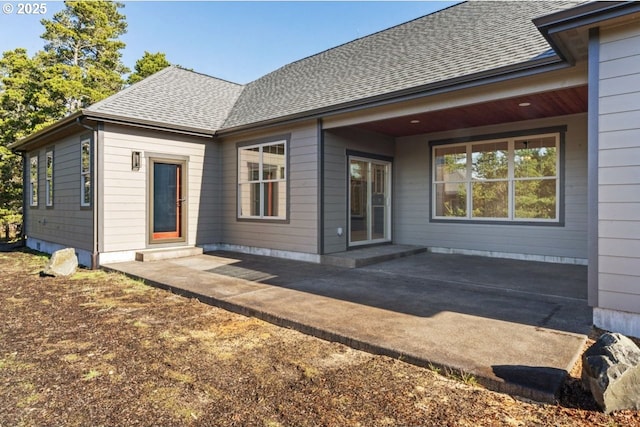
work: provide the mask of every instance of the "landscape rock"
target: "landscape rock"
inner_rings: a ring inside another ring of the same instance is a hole
[[[77,257],[73,248],[66,248],[54,252],[48,264],[45,268],[42,273],[44,275],[57,277],[60,276],[69,276],[75,273],[78,266],[78,262]]]
[[[616,333],[604,333],[583,355],[582,381],[584,387],[590,390],[595,400],[605,413],[610,413],[617,410],[634,409],[640,409],[640,350],[636,344],[624,335]]]

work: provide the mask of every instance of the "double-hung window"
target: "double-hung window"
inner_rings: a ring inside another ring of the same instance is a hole
[[[54,187],[53,172],[54,165],[53,164],[54,160],[54,156],[53,151],[46,151],[46,169],[45,194],[45,198],[46,206],[50,207],[53,206]]]
[[[81,171],[80,175],[81,187],[81,206],[90,206],[92,197],[92,185],[91,162],[91,138],[81,139]]]
[[[287,205],[287,145],[285,140],[238,147],[238,217],[254,219],[286,219]]]
[[[432,146],[433,171],[432,180],[432,217],[436,219],[527,222],[559,222],[560,192],[560,145],[558,133],[545,134],[443,145]]]
[[[38,206],[38,181],[39,177],[38,168],[38,155],[36,154],[30,158],[29,169],[29,200],[30,206]]]

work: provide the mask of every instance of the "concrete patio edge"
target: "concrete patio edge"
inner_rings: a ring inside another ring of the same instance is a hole
[[[386,356],[418,366],[438,371],[450,377],[460,379],[464,381],[468,378],[472,378],[479,384],[491,390],[521,397],[544,403],[555,403],[560,389],[568,375],[568,371],[574,366],[581,354],[587,337],[583,336],[581,345],[564,371],[560,370],[552,372],[554,386],[552,390],[533,387],[528,384],[506,381],[496,377],[486,376],[463,367],[431,360],[419,355],[408,353],[399,349],[352,337],[326,327],[321,328],[313,325],[273,313],[266,309],[258,309],[226,299],[206,295],[156,280],[151,279],[111,266],[101,266],[106,271],[120,273],[134,279],[141,280],[146,284],[184,297],[196,299],[203,303],[230,311],[239,314],[260,319],[267,322],[325,340],[340,343],[355,349],[365,351],[373,354]]]

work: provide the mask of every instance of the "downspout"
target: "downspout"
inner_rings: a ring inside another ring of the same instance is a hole
[[[27,170],[28,162],[28,158],[27,153],[23,151],[21,154],[23,167],[22,171],[23,179],[22,188],[23,186],[22,217],[22,225],[21,234],[22,246],[26,246],[27,240],[27,219],[29,207],[29,199],[28,174]]]
[[[97,174],[98,168],[97,148],[99,137],[99,125],[95,128],[87,125],[82,122],[82,117],[78,117],[76,121],[79,126],[92,131],[93,135],[91,147],[92,151],[91,155],[92,159],[91,171],[92,199],[92,227],[93,237],[91,259],[91,269],[98,269],[98,260],[99,250],[98,239],[99,235],[98,230],[98,209],[97,200],[98,178]]]

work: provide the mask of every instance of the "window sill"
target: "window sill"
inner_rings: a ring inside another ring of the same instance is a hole
[[[497,225],[504,226],[502,225],[523,226],[535,226],[558,227],[563,227],[566,225],[561,221],[537,221],[515,220],[486,220],[470,219],[462,218],[464,219],[444,218],[431,218],[429,222],[432,223],[465,224],[482,225]]]

